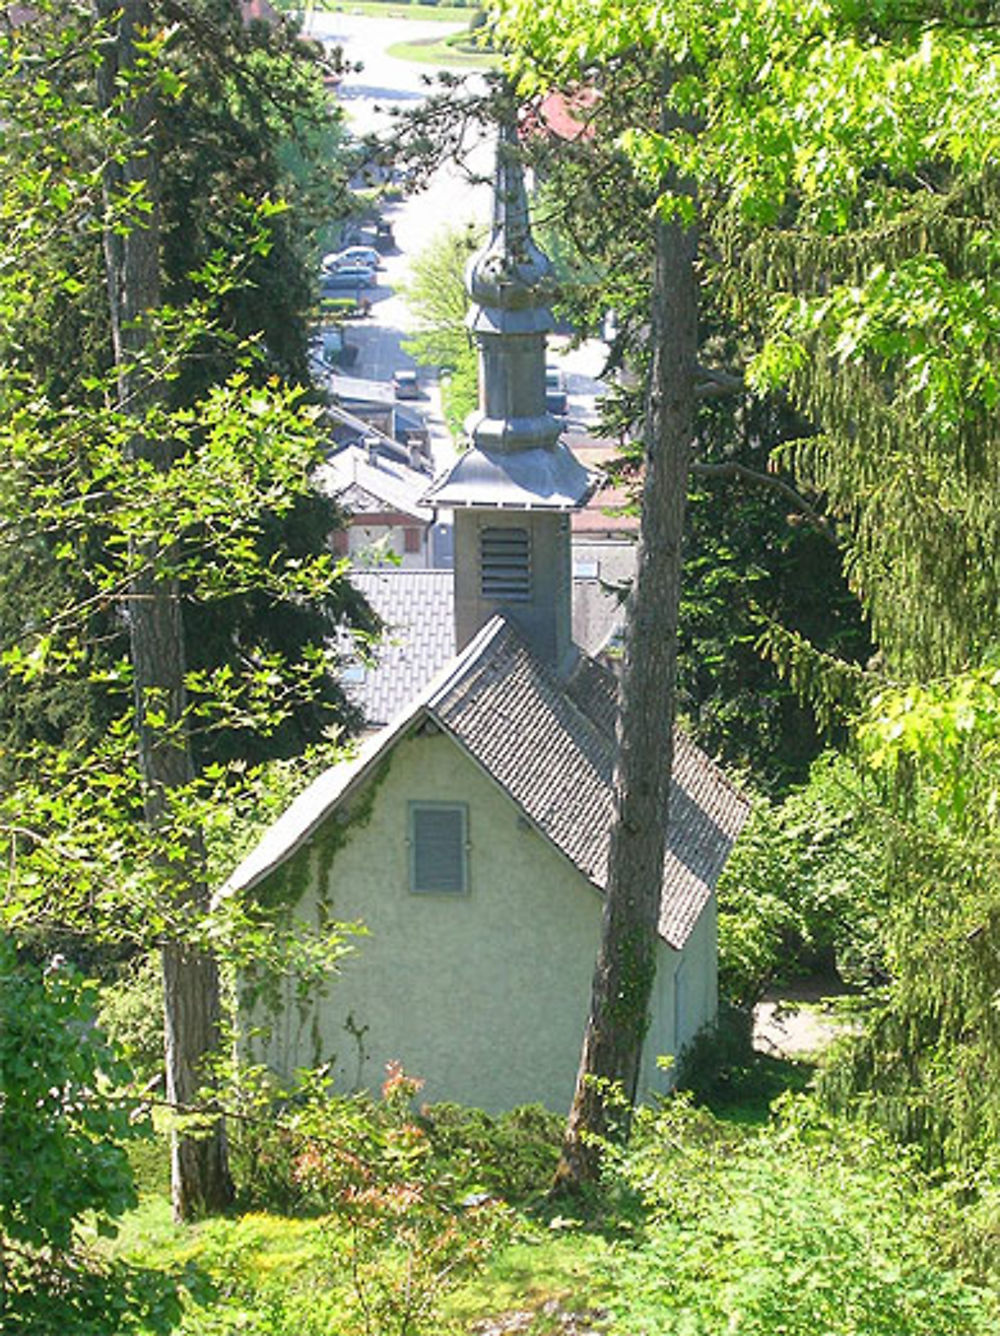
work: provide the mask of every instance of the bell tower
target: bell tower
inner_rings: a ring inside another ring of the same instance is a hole
[[[548,302],[551,283],[551,264],[533,240],[515,127],[508,125],[501,130],[497,152],[491,237],[484,248],[471,258],[465,276],[471,303],[467,323],[479,354],[479,408],[465,424],[470,446],[446,474],[434,483],[425,498],[431,505],[454,508],[456,648],[460,650],[495,613],[502,612],[516,623],[539,657],[558,669],[572,658],[570,513],[585,503],[594,483],[560,438],[560,425],[545,408],[545,337],[555,326]]]

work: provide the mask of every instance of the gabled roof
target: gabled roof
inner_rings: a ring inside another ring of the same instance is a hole
[[[432,521],[432,511],[420,502],[429,484],[427,475],[377,451],[369,453],[365,447],[348,446],[331,456],[314,471],[314,484],[321,493],[338,500],[349,513],[381,512],[389,511],[408,516],[427,525]]]
[[[528,820],[600,891],[605,886],[612,803],[615,681],[608,672],[582,654],[568,682],[561,679],[533,655],[515,628],[497,615],[397,718],[362,746],[356,757],[327,771],[296,800],[231,877],[224,891],[248,890],[294,854],[328,815],[351,796],[399,739],[424,718],[432,719],[513,800]],[[676,739],[668,852],[664,871],[660,933],[671,946],[680,950],[696,923],[749,810],[747,802],[700,750],[679,734]]]
[[[245,24],[255,21],[265,22],[272,25],[281,23],[281,17],[269,0],[240,0],[240,6],[241,16]]]

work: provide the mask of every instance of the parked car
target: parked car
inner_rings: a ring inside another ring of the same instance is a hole
[[[369,267],[356,265],[343,267],[322,275],[320,281],[320,291],[321,295],[337,291],[349,291],[372,286],[375,280],[373,271]]]
[[[380,253],[373,247],[362,245],[351,245],[337,252],[333,252],[324,256],[321,262],[321,268],[324,273],[329,273],[346,267],[363,266],[373,270],[377,269],[381,262]]]
[[[411,369],[398,369],[393,376],[393,385],[396,397],[400,399],[415,399],[420,397],[420,389],[416,372]]]
[[[546,367],[545,376],[545,401],[546,411],[556,416],[565,416],[568,411],[568,403],[564,373],[557,367]]]

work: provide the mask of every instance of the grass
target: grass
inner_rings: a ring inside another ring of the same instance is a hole
[[[318,1336],[337,1331],[342,1336],[360,1330],[351,1314],[352,1293],[346,1258],[350,1255],[346,1229],[331,1217],[291,1216],[257,1209],[180,1227],[172,1222],[166,1179],[167,1147],[164,1136],[140,1145],[133,1155],[141,1204],[124,1218],[115,1240],[90,1240],[107,1255],[139,1265],[185,1274],[189,1298],[177,1336]],[[623,1248],[641,1240],[645,1225],[641,1209],[625,1188],[597,1192],[586,1207],[575,1208],[537,1197],[516,1208],[508,1242],[493,1249],[480,1272],[452,1291],[440,1294],[441,1323],[437,1336],[467,1331],[474,1325],[514,1312],[525,1315],[517,1329],[525,1336],[548,1336],[566,1329],[567,1313],[594,1313],[612,1304],[612,1261]],[[810,1064],[759,1056],[747,1062],[726,1064],[727,1078],[701,1100],[720,1118],[739,1125],[766,1121],[771,1101],[785,1089],[802,1089],[813,1073]],[[469,1150],[467,1133],[462,1133],[462,1151]]]
[[[493,53],[476,47],[469,31],[464,30],[459,33],[454,33],[442,39],[432,38],[419,41],[398,43],[388,48],[388,54],[398,59],[412,62],[456,67],[485,68],[495,66],[500,58]]]
[[[263,1212],[216,1218],[186,1227],[173,1225],[168,1197],[158,1193],[148,1197],[124,1219],[117,1239],[99,1244],[107,1254],[136,1264],[185,1272],[199,1298],[188,1301],[187,1316],[177,1336],[196,1336],[243,1331],[241,1314],[249,1309],[262,1312],[279,1308],[290,1322],[297,1307],[309,1333],[318,1318],[324,1331],[346,1330],[346,1283],[342,1268],[332,1262],[329,1221],[285,1217]],[[601,1263],[612,1247],[599,1233],[579,1224],[566,1228],[520,1217],[511,1243],[491,1256],[481,1274],[443,1299],[442,1312],[446,1328],[466,1329],[472,1322],[516,1309],[539,1315],[527,1332],[547,1330],[552,1306],[578,1311],[598,1308],[609,1297]],[[298,1329],[291,1325],[274,1327],[276,1334]]]
[[[395,3],[391,0],[345,0],[345,3],[328,3],[316,7],[325,12],[337,12],[371,17],[437,21],[469,24],[473,11],[466,7],[444,5],[440,6],[420,4]]]

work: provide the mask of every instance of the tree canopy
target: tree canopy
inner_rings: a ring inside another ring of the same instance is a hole
[[[868,676],[825,666],[800,638],[773,635],[770,643],[797,685],[836,694],[849,681],[848,711],[866,717],[864,757],[884,785],[871,831],[891,853],[885,940],[891,977],[884,1013],[859,1051],[854,1091],[879,1090],[869,1106],[935,1141],[981,1156],[993,1137],[983,1106],[985,1079],[992,1090],[996,1039],[987,1001],[995,993],[996,911],[1000,889],[994,840],[977,818],[991,808],[997,765],[991,730],[997,687],[993,665],[1000,605],[1000,443],[996,416],[1000,293],[996,281],[1000,39],[994,5],[944,0],[892,0],[862,6],[846,0],[743,2],[726,5],[510,1],[498,7],[498,21],[523,91],[537,94],[557,86],[615,103],[617,75],[640,53],[664,74],[665,127],[637,116],[615,136],[669,217],[702,224],[701,278],[749,336],[748,380],[756,389],[782,388],[807,429],[779,443],[771,457],[829,518],[843,551],[847,576],[869,619],[878,655]]]

